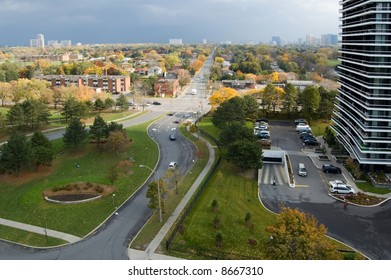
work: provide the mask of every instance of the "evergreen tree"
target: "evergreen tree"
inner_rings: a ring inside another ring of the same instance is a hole
[[[68,146],[73,146],[78,150],[81,143],[85,142],[87,138],[87,131],[85,125],[81,122],[79,118],[72,118],[69,125],[66,129],[64,134],[63,135],[63,139],[64,143]]]
[[[20,172],[24,169],[28,168],[30,165],[32,157],[32,151],[31,144],[25,135],[18,133],[13,133],[7,143],[2,146],[1,151],[1,157],[0,159],[1,165],[5,170],[9,170],[13,172],[17,176],[19,176]]]
[[[95,140],[98,147],[102,139],[107,137],[107,125],[103,118],[100,116],[96,116],[98,117],[95,117],[93,125],[90,126],[89,135],[90,133],[91,138]]]
[[[49,140],[42,132],[38,131],[33,134],[33,135],[30,141],[31,141],[31,145],[33,158],[33,163],[36,169],[39,165],[50,165],[54,157],[54,152],[52,144]]]

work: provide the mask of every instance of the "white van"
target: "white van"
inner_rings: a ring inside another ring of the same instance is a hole
[[[298,170],[299,177],[300,176],[307,176],[307,171],[304,164],[303,163],[299,163]]]

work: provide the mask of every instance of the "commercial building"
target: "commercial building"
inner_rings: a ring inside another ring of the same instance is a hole
[[[44,35],[40,34],[38,34],[36,39],[31,39],[30,42],[30,47],[43,47],[45,46]]]
[[[98,91],[104,91],[112,93],[130,92],[130,76],[109,76],[87,75],[41,75],[34,78],[44,80],[45,80],[51,83],[52,87],[69,86],[71,85],[78,86],[82,85],[90,87]]]
[[[391,2],[387,1],[341,0],[341,37],[339,53],[340,67],[339,65],[340,87],[334,112],[332,127],[337,134],[337,138],[340,142],[359,163],[367,170],[378,169],[384,169],[391,166]]]
[[[169,44],[172,45],[181,45],[183,44],[182,39],[169,39]]]

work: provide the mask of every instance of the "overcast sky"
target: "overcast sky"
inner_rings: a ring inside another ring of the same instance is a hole
[[[38,33],[45,35],[45,41],[52,40],[72,40],[72,45],[78,42],[85,43],[139,43],[146,42],[167,43],[169,38],[182,38],[184,43],[195,43],[205,39],[212,42],[230,41],[235,42],[253,41],[258,42],[268,42],[274,34],[279,36],[285,41],[297,41],[298,37],[305,38],[305,34],[313,34],[317,37],[327,33],[338,34],[339,0],[110,0],[0,0],[0,45],[29,45],[29,40],[36,37]]]

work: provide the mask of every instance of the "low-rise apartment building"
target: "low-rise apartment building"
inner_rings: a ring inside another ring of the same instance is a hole
[[[111,75],[113,76],[83,75],[41,75],[35,77],[36,79],[45,80],[51,83],[52,87],[69,86],[71,85],[78,86],[82,85],[90,87],[97,91],[101,91],[101,90],[112,93],[129,92],[130,90],[130,76],[119,76]]]

